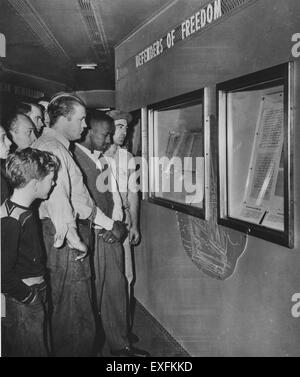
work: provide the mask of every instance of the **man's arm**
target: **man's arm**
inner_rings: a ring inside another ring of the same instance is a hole
[[[93,220],[93,221],[95,225],[105,229],[106,230],[112,230],[114,222],[114,220],[113,220],[104,214],[104,213],[98,206],[96,209],[96,214],[94,219]]]
[[[139,197],[138,193],[133,192],[129,191],[128,194],[128,198],[129,208],[131,220],[131,225],[129,231],[129,236],[130,242],[134,245],[138,244],[140,240],[139,221]]]
[[[128,154],[129,161],[128,165],[129,171],[128,194],[128,200],[130,216],[131,217],[130,221],[129,237],[130,243],[134,245],[138,244],[140,240],[139,219],[139,196],[136,179],[137,179],[136,172],[136,166],[134,157],[131,153],[127,152]]]

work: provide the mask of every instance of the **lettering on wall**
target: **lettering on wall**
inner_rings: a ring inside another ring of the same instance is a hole
[[[258,0],[212,0],[189,17],[184,20],[176,27],[171,30],[165,35],[158,39],[134,56],[135,62],[135,68],[139,68],[165,52],[173,48],[176,43],[183,41],[190,37],[198,34],[221,19],[239,9],[243,6],[250,4]]]
[[[174,29],[170,30],[166,35],[153,43],[135,56],[136,69],[137,68],[150,61],[154,58],[162,54],[165,50],[173,47],[176,43],[185,39],[221,18],[222,16],[222,0],[213,0],[199,11],[195,13],[190,17],[184,20],[179,26]]]

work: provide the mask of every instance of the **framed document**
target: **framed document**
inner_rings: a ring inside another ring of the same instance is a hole
[[[289,143],[292,131],[290,112],[291,91],[289,87],[292,67],[289,63],[218,85],[219,107],[219,223],[289,247],[293,247],[293,230],[292,183],[290,171],[291,161],[291,149]]]
[[[205,147],[204,116],[204,90],[197,91],[149,106],[149,132],[150,138],[149,157],[151,162],[151,166],[149,178],[150,192],[150,200],[156,203],[182,212],[192,214],[199,217],[205,217],[205,156],[204,151]]]

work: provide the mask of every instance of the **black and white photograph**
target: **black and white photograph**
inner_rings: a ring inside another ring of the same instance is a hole
[[[149,374],[158,372],[191,373],[197,371],[197,359],[209,357],[292,358],[300,356],[300,147],[300,0],[0,0],[0,57],[1,263],[1,358],[100,358],[100,373]]]

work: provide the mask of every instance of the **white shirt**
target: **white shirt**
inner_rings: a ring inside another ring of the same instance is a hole
[[[69,226],[76,226],[76,219],[77,215],[81,219],[86,219],[90,217],[94,207],[94,203],[83,181],[82,173],[73,159],[72,155],[69,150],[70,143],[65,137],[55,130],[51,128],[45,128],[41,137],[33,143],[32,148],[36,148],[43,151],[51,152],[60,159],[61,166],[57,177],[56,184],[48,199],[43,201],[39,207],[40,219],[50,218],[54,225],[56,230],[56,238],[64,238],[68,230]]]
[[[130,152],[123,148],[118,145],[116,151],[112,157],[115,163],[112,167],[113,174],[118,184],[119,190],[121,196],[124,210],[129,208],[128,196],[128,192],[130,191],[129,183],[129,179],[131,176],[131,184],[136,184],[136,169],[135,158]],[[110,149],[106,155],[109,156],[111,155]]]

